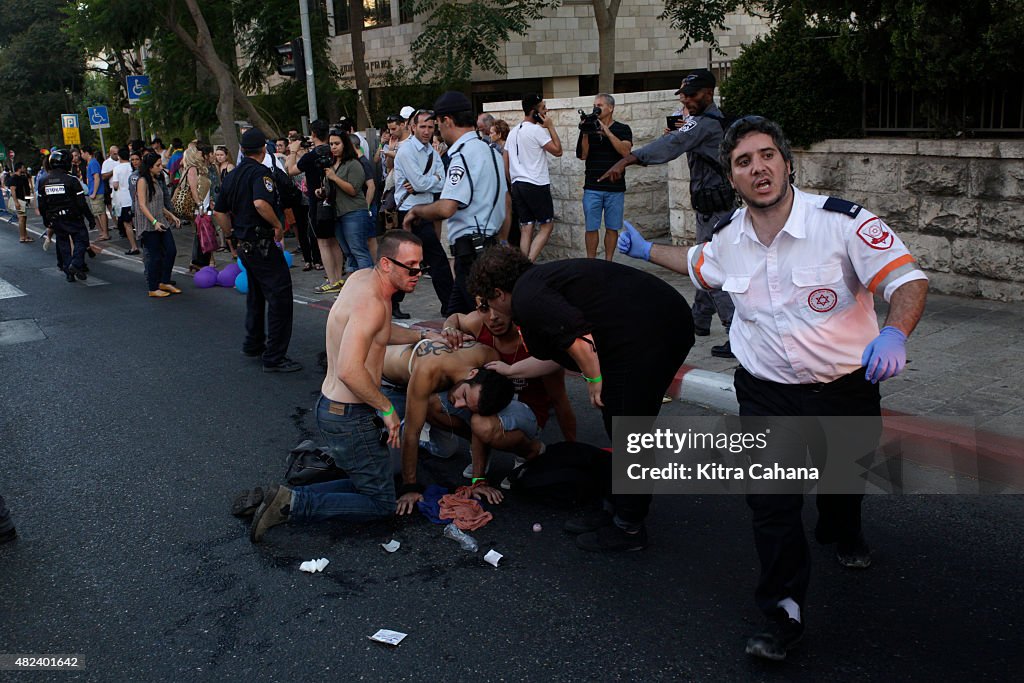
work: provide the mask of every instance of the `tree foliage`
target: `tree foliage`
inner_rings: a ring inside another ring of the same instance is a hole
[[[861,105],[859,84],[848,79],[842,64],[832,55],[834,39],[824,29],[807,26],[799,12],[790,12],[773,29],[771,33],[752,42],[733,63],[731,76],[722,84],[723,109],[735,115],[757,114],[767,116],[780,124],[793,144],[801,146],[831,137],[846,137],[859,134]]]
[[[66,3],[61,0],[35,0],[19,4],[15,12],[10,6],[0,13],[0,93],[0,132],[6,145],[24,153],[38,146],[61,142],[60,114],[79,111],[80,98],[84,87],[85,60],[83,54],[64,41],[61,34],[62,8]]]
[[[411,45],[419,79],[444,84],[451,84],[470,80],[474,67],[500,74],[506,74],[507,70],[497,55],[497,49],[514,35],[526,36],[533,22],[543,17],[545,10],[558,7],[562,0],[416,0],[414,10],[420,21],[421,33]]]

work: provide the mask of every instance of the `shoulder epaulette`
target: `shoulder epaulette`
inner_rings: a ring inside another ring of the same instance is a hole
[[[858,215],[862,208],[860,205],[837,197],[829,197],[824,203],[822,207],[825,210],[835,212],[842,213],[854,219]]]
[[[737,212],[738,211],[734,211],[727,216],[723,218],[714,226],[712,235],[716,233],[723,229],[732,222],[733,219]]]

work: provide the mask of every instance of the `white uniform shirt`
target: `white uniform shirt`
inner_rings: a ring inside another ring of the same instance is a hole
[[[872,295],[879,292],[888,301],[893,291],[908,281],[926,278],[903,243],[881,219],[856,205],[794,189],[794,203],[788,220],[769,248],[758,241],[745,208],[734,213],[729,224],[715,234],[711,241],[691,248],[688,254],[690,279],[701,289],[723,289],[731,295],[736,308],[730,332],[731,349],[744,369],[760,379],[787,384],[803,384],[833,381],[860,368],[863,350],[879,333]],[[838,211],[823,209],[827,201]]]
[[[505,147],[509,155],[509,169],[512,182],[526,182],[541,186],[550,184],[547,153],[542,147],[552,141],[549,131],[544,126],[525,121],[515,126],[510,132]]]

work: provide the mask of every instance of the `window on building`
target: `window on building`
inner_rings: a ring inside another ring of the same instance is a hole
[[[410,23],[414,21],[413,3],[412,0],[399,0],[399,10],[400,24]]]
[[[364,29],[369,29],[392,26],[391,13],[391,0],[363,0],[364,23]],[[334,4],[335,34],[348,33],[350,29],[349,16],[349,0],[333,0]]]

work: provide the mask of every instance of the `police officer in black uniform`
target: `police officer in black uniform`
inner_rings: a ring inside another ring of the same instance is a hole
[[[214,217],[224,234],[237,239],[239,254],[247,273],[248,283],[246,325],[246,337],[241,351],[248,357],[262,357],[264,372],[294,372],[302,369],[300,364],[286,357],[292,329],[293,304],[291,278],[279,242],[283,241],[283,227],[279,218],[280,196],[271,171],[262,163],[267,152],[265,134],[258,129],[250,129],[241,136],[241,146],[244,157],[236,168],[227,175],[216,203]]]
[[[71,155],[67,150],[57,149],[49,156],[50,173],[40,186],[38,207],[46,227],[54,231],[59,260],[69,282],[87,279],[84,257],[89,244],[88,231],[82,219],[89,221],[89,229],[95,229],[95,220],[85,198],[85,191],[79,180],[70,175]],[[73,244],[73,251],[69,242],[69,238]]]

